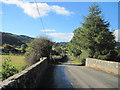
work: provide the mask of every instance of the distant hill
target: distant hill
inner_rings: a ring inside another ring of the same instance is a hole
[[[58,45],[61,46],[67,45],[68,42],[57,42]]]
[[[67,44],[69,42],[54,42],[53,46],[54,48],[58,46],[64,48]]]
[[[28,36],[22,35],[18,35],[10,33],[1,32],[0,31],[0,36],[1,34],[2,33],[2,45],[5,44],[9,44],[15,46],[20,46],[25,43],[29,43],[30,41],[34,39],[34,38]]]

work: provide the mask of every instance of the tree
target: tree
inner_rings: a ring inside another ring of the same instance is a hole
[[[55,49],[58,45],[58,43],[54,42],[52,48]]]
[[[82,24],[81,22],[82,26],[83,27],[79,27],[79,28],[73,31],[74,35],[72,39],[69,44],[70,44],[69,48],[71,49],[72,53],[76,54],[78,52],[80,53],[81,50],[88,50],[89,52],[89,57],[103,59],[110,59],[111,55],[114,50],[115,46],[115,42],[116,44],[114,37],[110,31],[109,30],[110,23],[107,21],[105,21],[105,20],[101,14],[101,9],[100,9],[98,4],[95,3],[93,4],[89,7],[89,15],[82,17],[84,18],[84,22]],[[78,51],[75,51],[76,50]]]
[[[52,41],[46,37],[41,37],[40,35],[40,37],[33,40],[30,44],[27,50],[26,55],[26,62],[30,65],[35,63],[40,60],[41,57],[47,57],[49,60],[50,56],[50,53],[52,49]]]
[[[5,45],[4,43],[2,52],[7,54],[7,53],[11,54],[9,53],[18,54],[19,52],[19,50],[15,49],[12,45],[6,44]]]
[[[70,42],[68,43],[66,47],[67,47],[67,53],[70,55],[76,56],[76,57],[80,55],[81,53],[81,48],[79,44],[80,41],[79,36],[80,32],[80,28],[77,28],[77,29],[73,31],[74,35]]]
[[[62,48],[61,50],[60,46],[56,46],[55,49],[55,51],[59,53],[60,55],[62,52]]]
[[[86,17],[84,17],[85,21],[86,22],[81,23],[82,25],[81,31],[79,36],[81,40],[80,41],[80,46],[83,48],[85,48],[89,50],[90,52],[90,57],[92,57],[102,59],[109,59],[110,55],[109,53],[114,50],[115,46],[115,41],[114,37],[110,31],[109,32],[109,27],[110,23],[104,19],[103,18],[101,15],[101,11],[98,5],[98,4],[95,3],[93,4],[89,7],[89,15]]]
[[[25,50],[27,47],[27,45],[26,44],[22,44],[21,47],[21,52],[24,53],[27,51]]]
[[[15,49],[12,45],[6,44],[4,44],[3,47],[5,49],[11,50]]]

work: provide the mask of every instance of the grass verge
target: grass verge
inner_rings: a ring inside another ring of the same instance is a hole
[[[82,65],[82,61],[79,60],[78,62],[77,58],[73,57],[75,56],[70,56],[71,59],[74,64],[78,65]]]
[[[24,70],[26,66],[25,61],[25,57],[23,56],[17,56],[5,55],[1,55],[2,59],[2,61],[3,63],[5,59],[10,57],[11,59],[11,64],[15,66],[19,71],[19,72],[23,70],[23,68]]]

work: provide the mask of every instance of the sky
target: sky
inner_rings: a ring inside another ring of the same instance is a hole
[[[15,34],[20,35],[26,35],[32,37],[46,36],[53,40],[53,41],[60,42],[66,42],[70,41],[73,36],[73,31],[79,27],[81,27],[81,26],[80,22],[84,22],[83,16],[87,16],[89,14],[88,9],[89,11],[89,6],[94,2],[38,2],[36,5],[35,1],[27,2],[29,1],[21,0],[1,0],[2,4],[2,8],[0,12],[0,14],[2,17],[2,26],[0,29],[2,32],[6,32]],[[110,31],[117,30],[118,28],[118,4],[117,0],[115,1],[117,2],[97,2],[102,10],[102,15],[103,15],[105,20],[108,20],[110,23],[110,28],[109,26]],[[40,12],[40,16],[39,13],[37,12]],[[86,1],[88,0],[84,0]],[[108,0],[104,0],[106,1]]]

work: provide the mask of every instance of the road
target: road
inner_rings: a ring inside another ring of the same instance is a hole
[[[118,88],[118,76],[116,75],[111,74],[101,71],[96,70],[86,67],[82,66],[78,66],[72,63],[72,61],[68,59],[67,61],[62,64],[50,66],[45,74],[43,79],[43,83],[41,85],[42,89],[43,87],[46,88],[93,88],[91,89],[96,88]]]

